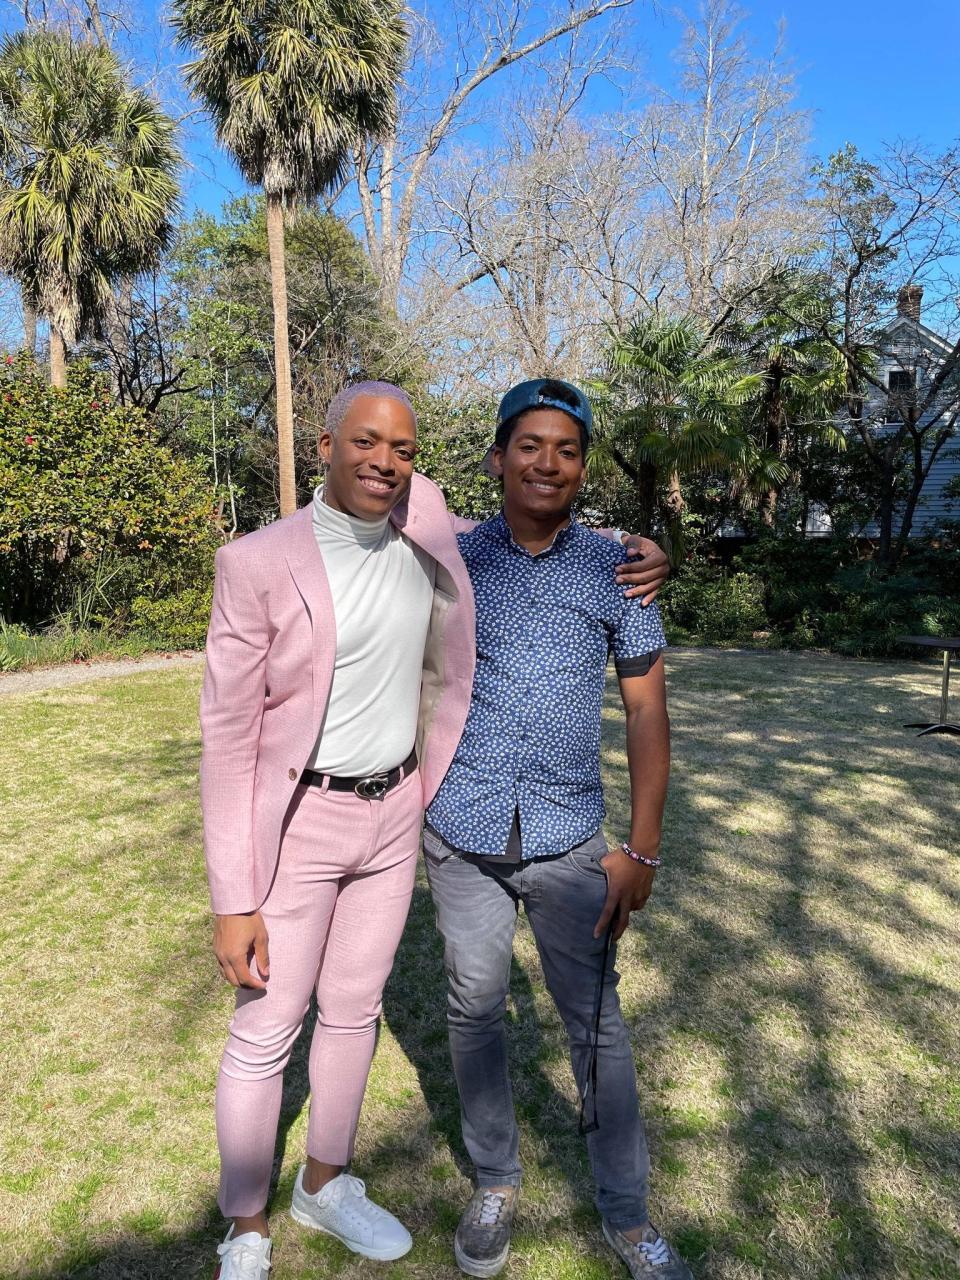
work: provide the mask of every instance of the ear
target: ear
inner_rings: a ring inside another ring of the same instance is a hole
[[[502,479],[504,468],[504,450],[500,447],[495,445],[491,452],[489,460],[490,471],[494,478]]]
[[[321,433],[318,442],[318,451],[321,462],[328,465],[331,461],[332,454],[334,446],[334,439],[332,433],[325,431]]]

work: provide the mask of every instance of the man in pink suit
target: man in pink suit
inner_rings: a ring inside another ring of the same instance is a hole
[[[239,991],[218,1081],[216,1107],[221,1164],[220,1207],[233,1224],[219,1251],[219,1280],[268,1280],[272,1249],[265,1213],[280,1107],[283,1071],[315,991],[319,1014],[310,1052],[311,1105],[305,1165],[298,1172],[291,1211],[297,1222],[332,1234],[361,1255],[385,1261],[407,1253],[412,1241],[402,1223],[367,1198],[363,1182],[347,1173],[374,1045],[381,998],[408,911],[420,842],[422,815],[450,765],[469,710],[475,655],[474,603],[469,578],[458,551],[453,521],[437,486],[414,472],[416,417],[407,394],[387,383],[364,383],[341,392],[331,404],[320,446],[327,477],[308,507],[219,550],[201,708],[201,791],[208,876],[216,920],[214,946],[223,974]],[[659,552],[625,576],[624,584],[650,591],[665,578],[665,560]]]

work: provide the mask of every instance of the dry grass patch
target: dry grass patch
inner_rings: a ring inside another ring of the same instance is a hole
[[[933,669],[800,656],[684,651],[669,655],[676,761],[668,822],[667,861],[654,899],[621,950],[621,996],[636,1037],[638,1065],[653,1154],[655,1214],[706,1280],[954,1279],[960,1275],[960,935],[959,744],[942,739],[918,740],[899,726],[934,709],[938,683]],[[0,1184],[0,1274],[30,1280],[46,1277],[208,1277],[220,1232],[211,1095],[231,1001],[212,963],[196,804],[198,672],[175,669],[4,699],[4,827],[3,1020],[7,1077]],[[412,1228],[417,1243],[410,1257],[387,1267],[358,1260],[330,1239],[312,1239],[285,1216],[306,1127],[305,1040],[287,1076],[275,1205],[276,1280],[322,1277],[455,1280],[449,1237],[469,1188],[443,1026],[443,982],[429,896],[421,880],[393,979],[358,1145],[357,1171]],[[514,1075],[527,1173],[508,1279],[599,1280],[624,1274],[598,1235],[561,1026],[543,984],[529,931],[520,926],[511,1005]],[[621,720],[612,688],[604,732],[611,834],[626,829]]]

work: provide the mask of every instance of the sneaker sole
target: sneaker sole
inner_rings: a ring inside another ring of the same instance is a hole
[[[346,1238],[335,1231],[317,1223],[307,1214],[292,1205],[289,1214],[300,1225],[329,1235],[338,1240],[351,1251],[372,1260],[389,1261],[405,1256],[412,1249],[412,1238],[402,1246],[395,1246],[378,1250]]]
[[[510,1250],[510,1243],[507,1244],[502,1252],[496,1259],[489,1261],[484,1261],[471,1258],[463,1253],[455,1238],[454,1245],[455,1258],[458,1268],[465,1274],[485,1280],[490,1277],[496,1276],[504,1267],[508,1258]]]

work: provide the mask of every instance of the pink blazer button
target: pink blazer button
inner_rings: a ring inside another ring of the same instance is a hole
[[[288,776],[290,780],[295,780],[298,776],[298,771],[294,768],[290,768],[288,772]]]

